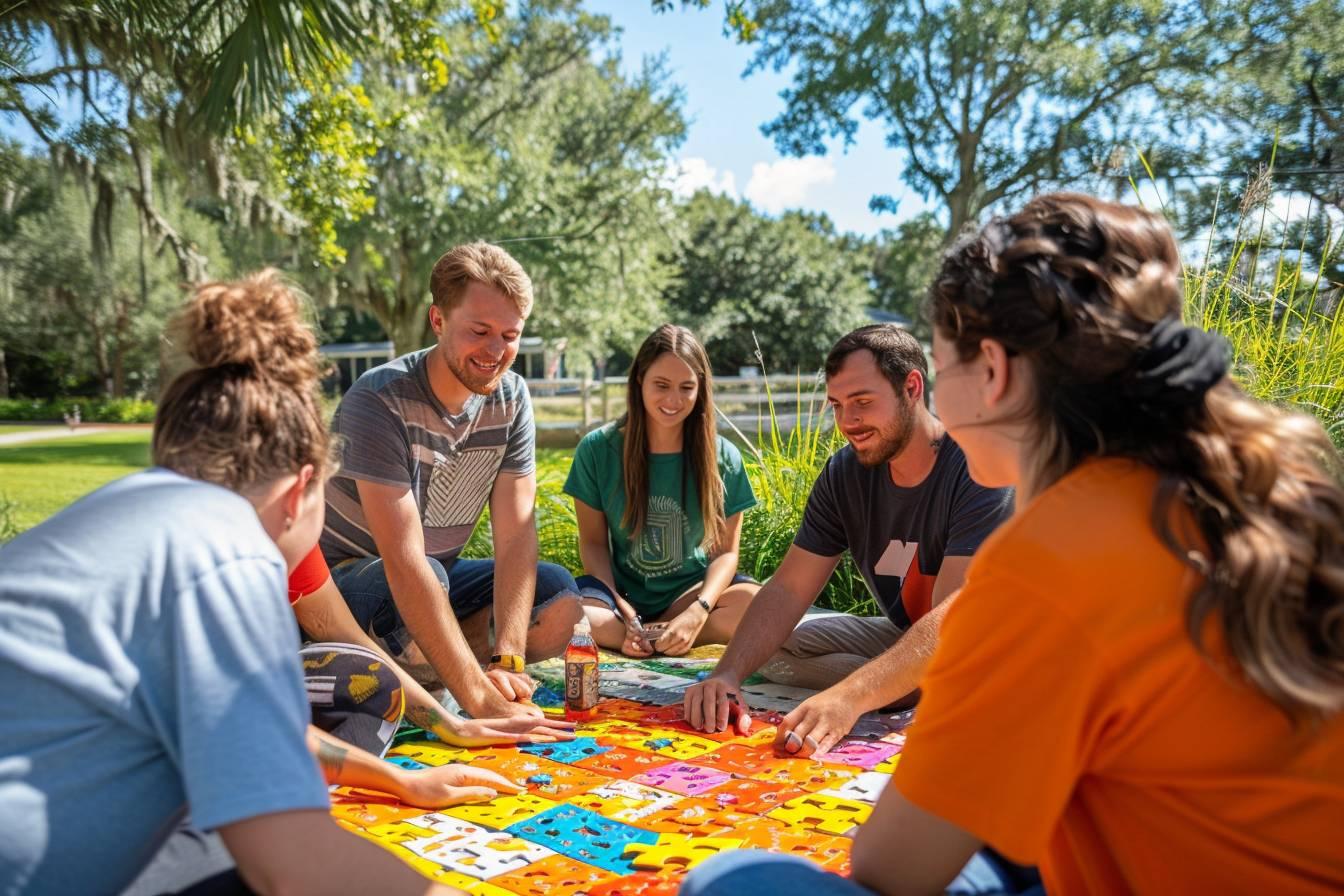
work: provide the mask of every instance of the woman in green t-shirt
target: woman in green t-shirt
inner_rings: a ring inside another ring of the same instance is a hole
[[[689,329],[666,323],[642,343],[628,375],[626,415],[588,435],[579,444],[564,490],[574,498],[584,573],[578,580],[593,633],[601,646],[639,657],[657,652],[678,656],[701,644],[728,642],[760,583],[736,572],[743,512],[756,504],[738,449],[716,433],[710,366],[703,347]]]

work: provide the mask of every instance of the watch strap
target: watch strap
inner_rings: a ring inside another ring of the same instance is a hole
[[[523,657],[516,655],[494,655],[490,657],[490,664],[504,669],[511,672],[520,673],[524,670],[525,662]]]

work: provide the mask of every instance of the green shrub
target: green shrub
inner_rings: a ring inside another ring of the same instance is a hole
[[[77,407],[80,412],[81,421],[85,423],[149,423],[153,421],[155,410],[154,402],[129,398],[117,398],[113,399],[80,397],[67,399],[41,400],[16,398],[12,399],[0,399],[0,420],[30,422],[60,422]]]

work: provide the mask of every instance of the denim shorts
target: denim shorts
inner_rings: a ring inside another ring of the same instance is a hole
[[[395,657],[409,645],[402,640],[407,637],[405,626],[393,600],[383,562],[380,557],[351,558],[336,564],[331,571],[332,577],[360,627],[375,637],[381,639]],[[456,618],[462,620],[493,604],[495,560],[491,559],[458,559],[447,566],[432,557],[425,559],[445,591]],[[557,598],[578,593],[578,588],[572,575],[564,567],[544,562],[538,564],[532,614],[534,620],[543,607]]]

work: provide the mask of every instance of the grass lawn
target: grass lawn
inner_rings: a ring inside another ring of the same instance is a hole
[[[8,502],[11,506],[8,515],[15,534],[32,527],[79,498],[114,479],[148,466],[151,433],[147,429],[95,434],[0,447],[0,515]],[[563,478],[568,468],[573,451],[538,449],[539,475]],[[4,519],[0,516],[0,531],[5,530]]]
[[[53,426],[46,426],[31,424],[18,424],[0,423],[0,435],[33,431],[41,429],[56,428]]]
[[[9,516],[16,533],[30,528],[87,493],[114,479],[149,465],[150,430],[128,430],[4,446],[0,446],[0,507],[10,505]]]

